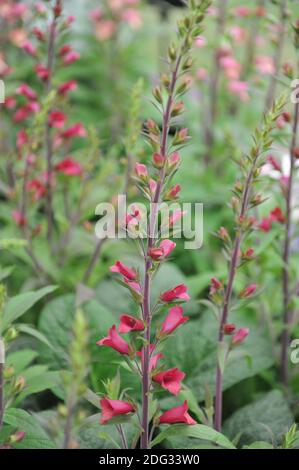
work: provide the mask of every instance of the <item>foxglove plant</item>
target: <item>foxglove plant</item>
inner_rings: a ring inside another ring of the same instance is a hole
[[[217,235],[222,240],[228,261],[228,274],[227,281],[223,282],[215,278],[211,280],[210,298],[217,308],[219,325],[218,338],[216,384],[215,409],[215,429],[220,432],[222,421],[222,394],[224,369],[232,349],[242,343],[246,338],[249,332],[247,328],[236,329],[236,325],[229,322],[229,314],[233,304],[250,299],[257,290],[257,284],[249,284],[234,296],[234,285],[236,276],[240,268],[254,259],[254,251],[252,247],[246,247],[246,240],[250,234],[256,227],[256,220],[251,210],[263,203],[263,196],[256,189],[261,171],[266,159],[264,154],[269,148],[272,142],[270,136],[283,105],[283,99],[280,99],[265,116],[263,125],[254,132],[253,139],[253,145],[249,153],[239,161],[242,177],[237,181],[233,190],[234,194],[231,201],[231,205],[234,215],[234,232],[232,237],[224,227],[219,230]]]
[[[140,446],[143,450],[149,448],[155,427],[163,423],[183,423],[191,425],[196,423],[188,413],[188,406],[187,402],[160,415],[158,406],[152,397],[159,386],[177,395],[181,388],[181,383],[185,374],[176,368],[165,371],[158,366],[158,362],[163,356],[161,349],[168,337],[187,320],[180,304],[190,299],[185,285],[178,285],[167,291],[162,293],[154,305],[151,301],[151,287],[154,276],[161,264],[172,252],[176,244],[167,239],[162,240],[158,225],[159,206],[162,202],[176,199],[179,188],[174,189],[170,187],[172,177],[178,168],[180,160],[178,150],[188,139],[188,129],[177,128],[172,140],[169,135],[170,126],[174,124],[174,119],[182,113],[184,105],[180,98],[187,91],[190,81],[186,75],[190,70],[193,61],[189,54],[195,39],[202,31],[202,23],[210,0],[201,0],[198,4],[193,0],[189,4],[190,14],[178,22],[178,40],[169,47],[167,60],[169,72],[162,75],[161,84],[153,89],[155,104],[162,116],[162,130],[153,119],[148,119],[146,136],[153,149],[152,163],[155,170],[152,176],[146,164],[136,163],[135,169],[138,184],[151,204],[151,210],[148,218],[146,240],[139,239],[145,269],[141,273],[117,260],[110,270],[121,277],[120,284],[128,289],[140,312],[139,319],[123,313],[118,330],[115,324],[110,329],[107,337],[98,342],[99,346],[107,346],[113,348],[126,359],[130,368],[139,376],[142,388],[141,405],[139,410],[138,403],[130,399],[118,400],[108,396],[103,397],[101,401],[102,411],[102,423],[113,422],[113,418],[130,413],[137,413],[141,425]],[[153,316],[166,310],[169,312],[153,338],[152,329]],[[137,208],[133,215],[128,213],[127,221],[128,225],[139,221],[140,214]],[[170,216],[169,225],[172,230],[175,221],[184,215],[178,210]],[[119,334],[130,333],[130,342],[124,340]],[[125,447],[126,441],[120,424],[118,429]]]

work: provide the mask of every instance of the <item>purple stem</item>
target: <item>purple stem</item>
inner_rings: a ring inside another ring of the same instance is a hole
[[[150,344],[151,322],[150,294],[151,288],[151,281],[150,270],[152,266],[151,258],[147,256],[145,263],[144,288],[144,293],[142,309],[143,311],[143,317],[146,323],[146,327],[144,335],[145,342],[142,365],[142,426],[143,430],[141,436],[141,449],[149,449],[149,402],[150,380]],[[172,76],[169,95],[165,111],[163,114],[163,121],[160,151],[161,155],[165,158],[165,163],[167,156],[167,144],[173,100],[173,96],[180,66],[181,60],[181,56],[179,56],[176,63]],[[147,249],[147,254],[154,244],[154,237],[157,220],[158,208],[165,177],[165,165],[160,171],[159,179],[154,197],[152,202],[153,206],[151,212],[148,234]]]
[[[242,231],[235,238],[230,265],[228,283],[225,293],[219,329],[218,340],[218,345],[223,341],[224,333],[224,326],[227,321],[229,312],[229,308],[238,262],[239,251],[242,239]],[[216,430],[220,432],[222,425],[222,391],[223,375],[218,364],[217,363],[216,380],[215,411],[215,420],[214,425]],[[247,177],[242,197],[242,202],[239,216],[240,218],[244,217],[248,208],[248,204],[251,184],[257,158],[253,162],[252,167]]]
[[[290,172],[286,197],[286,210],[285,235],[283,253],[283,259],[284,263],[283,272],[283,309],[284,313],[283,318],[284,327],[282,335],[282,343],[280,369],[280,377],[282,382],[286,387],[288,384],[289,377],[288,362],[288,350],[290,339],[290,326],[292,322],[293,313],[290,304],[291,300],[290,275],[289,259],[290,255],[291,229],[292,199],[295,164],[294,150],[296,146],[298,126],[299,103],[295,103],[295,112],[292,137],[290,152]]]
[[[48,220],[47,235],[48,241],[51,242],[52,240],[53,224],[53,206],[52,183],[53,165],[52,161],[53,153],[53,144],[51,127],[48,121],[46,127],[46,133],[45,137],[46,143],[47,174],[47,216]],[[52,77],[54,58],[55,45],[56,27],[56,23],[57,19],[54,11],[53,13],[53,19],[50,26],[50,33],[48,46],[47,61],[47,68],[49,75],[46,87],[46,92],[49,93],[51,89],[52,83]],[[56,0],[56,6],[60,3]],[[49,110],[48,117],[50,112],[52,110]]]

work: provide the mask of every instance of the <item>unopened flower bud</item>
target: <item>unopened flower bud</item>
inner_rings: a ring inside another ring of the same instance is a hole
[[[247,298],[251,296],[256,292],[257,286],[256,284],[250,284],[239,292],[238,297],[238,298],[243,299]]]
[[[165,162],[165,158],[160,154],[156,152],[155,152],[152,157],[153,165],[158,169],[160,169],[164,167]]]
[[[160,88],[159,87],[155,87],[153,90],[153,95],[158,102],[158,103],[162,104],[163,102],[163,100]]]
[[[9,379],[12,378],[15,372],[15,370],[11,365],[10,367],[6,367],[4,370],[3,375],[5,379]]]
[[[24,431],[19,431],[15,433],[11,435],[10,434],[9,440],[9,444],[13,444],[21,442],[24,438],[26,434]]]
[[[226,324],[225,324],[223,328],[224,334],[229,335],[233,334],[235,332],[236,326],[234,323],[228,323]]]
[[[13,392],[15,393],[19,393],[24,389],[25,385],[25,380],[23,376],[19,376],[16,380],[13,386]]]
[[[183,102],[179,102],[175,104],[174,104],[171,111],[171,117],[175,117],[179,115],[183,112],[184,108],[184,104]]]
[[[5,341],[8,342],[12,341],[17,338],[18,334],[18,332],[15,327],[10,327],[7,331],[5,335]]]

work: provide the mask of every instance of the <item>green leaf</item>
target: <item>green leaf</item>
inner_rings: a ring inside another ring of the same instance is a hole
[[[18,331],[29,335],[39,340],[40,342],[44,344],[49,348],[54,351],[55,350],[54,346],[50,343],[46,336],[36,329],[26,324],[18,324]]]
[[[2,327],[2,331],[6,329],[9,325],[20,317],[32,307],[36,303],[42,298],[53,291],[58,288],[55,286],[48,286],[36,291],[26,292],[14,297],[10,298],[7,303],[5,307]]]
[[[18,375],[31,363],[32,363],[34,359],[38,356],[38,353],[35,351],[27,349],[24,349],[20,351],[16,351],[8,354],[6,361],[7,366],[11,366],[15,369],[15,374]]]
[[[272,445],[268,442],[262,441],[258,441],[246,446],[248,445],[243,446],[243,449],[273,449],[273,445]]]
[[[231,449],[235,449],[235,446],[222,434],[207,426],[198,424],[199,425],[184,425],[179,424],[177,425],[167,426],[151,443],[151,448],[158,444],[162,442],[163,440],[178,436],[184,436],[202,440],[210,441],[224,448]]]
[[[23,431],[26,433],[24,438],[21,442],[14,445],[14,447],[21,449],[53,449],[56,447],[54,443],[34,418],[27,412],[21,409],[9,408],[4,414],[3,422],[12,426],[19,431]]]
[[[265,395],[259,400],[244,407],[235,412],[224,424],[224,432],[232,439],[238,432],[242,433],[240,440],[240,445],[250,444],[256,441],[274,442],[277,446],[282,440],[283,434],[287,432],[293,421],[293,417],[286,400],[281,391],[277,390],[273,390]]]
[[[7,267],[3,269],[1,269],[0,276],[0,282],[1,282],[5,279],[10,276],[10,275],[14,269],[14,266],[11,266]]]

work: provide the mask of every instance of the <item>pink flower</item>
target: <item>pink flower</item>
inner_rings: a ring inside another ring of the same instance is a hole
[[[100,423],[105,424],[110,420],[115,417],[121,415],[135,412],[133,405],[127,402],[118,400],[112,400],[106,397],[105,397],[100,400],[100,402],[102,411]]]
[[[164,302],[170,302],[180,300],[184,301],[188,301],[190,298],[187,292],[187,286],[183,284],[181,284],[161,294],[160,299]]]
[[[275,68],[273,60],[274,59],[270,56],[257,56],[255,60],[256,67],[259,72],[263,75],[271,75],[275,72]]]
[[[32,30],[32,32],[36,38],[40,41],[44,41],[45,39],[45,35],[38,27],[34,27]]]
[[[54,128],[61,128],[64,126],[66,119],[66,117],[64,113],[60,111],[54,111],[51,111],[49,117],[49,125]]]
[[[157,182],[153,179],[152,178],[149,180],[149,184],[150,194],[153,199],[156,193],[157,186]]]
[[[200,48],[206,46],[206,38],[202,36],[197,36],[195,39],[194,43],[196,47]]]
[[[133,292],[138,299],[140,300],[142,296],[142,290],[140,285],[138,282],[132,281],[126,278],[123,279],[123,280]]]
[[[46,192],[46,188],[44,184],[38,179],[37,178],[28,182],[26,186],[26,189],[33,192],[34,196],[34,200],[36,201],[40,199],[44,196]]]
[[[241,291],[238,295],[239,298],[247,298],[254,294],[257,288],[257,285],[255,284],[250,284]]]
[[[111,266],[110,269],[111,272],[115,272],[121,274],[125,279],[130,280],[136,280],[137,276],[137,275],[136,271],[130,268],[124,264],[119,261],[118,261],[114,264],[116,265]]]
[[[89,17],[90,15],[91,20],[95,21],[96,22],[100,20],[101,20],[102,16],[103,16],[103,12],[98,8],[96,9],[95,9],[91,11]]]
[[[173,212],[169,217],[169,227],[171,228],[184,217],[185,214],[186,216],[186,211],[183,211],[179,208],[178,208],[173,211]]]
[[[22,49],[30,55],[34,57],[37,55],[37,50],[35,46],[29,41],[25,41],[22,45]]]
[[[27,99],[35,101],[37,99],[37,95],[35,91],[30,87],[26,84],[22,84],[16,89],[16,93],[21,95],[27,98]]]
[[[267,162],[272,166],[274,170],[281,172],[282,170],[280,163],[274,156],[270,155],[267,158]]]
[[[46,81],[49,79],[49,72],[47,68],[43,65],[41,64],[37,64],[35,67],[35,71],[37,75],[41,80]]]
[[[148,171],[146,165],[136,162],[135,166],[135,170],[136,174],[140,179],[145,180],[148,178]]]
[[[183,308],[180,306],[175,306],[170,309],[167,316],[162,324],[160,331],[161,334],[166,335],[170,334],[175,330],[182,324],[189,320],[189,317],[184,317],[183,314]]]
[[[38,103],[36,102],[30,102],[25,105],[19,108],[15,113],[13,117],[13,120],[16,124],[25,120],[34,112],[38,112],[40,108]]]
[[[47,11],[47,10],[44,4],[40,2],[38,2],[34,4],[34,7],[37,13],[41,15],[44,15]]]
[[[232,323],[229,323],[225,324],[223,328],[224,332],[224,334],[229,335],[233,334],[236,328],[236,325]]]
[[[153,355],[155,348],[155,346],[151,344],[150,347],[150,357],[149,368],[150,372],[155,369],[156,369],[158,361],[159,360],[162,358],[163,358],[163,353],[158,353]],[[136,353],[138,357],[142,358],[141,359],[142,364],[143,364],[144,358],[144,348],[143,346],[142,350]]]
[[[271,221],[278,222],[283,224],[285,221],[286,220],[284,215],[280,207],[277,207],[271,211],[269,217]]]
[[[203,81],[207,79],[208,75],[208,73],[206,69],[204,68],[200,68],[196,71],[196,75],[199,80]]]
[[[233,57],[229,55],[221,57],[219,61],[220,65],[224,70],[224,72],[227,78],[231,80],[238,80],[240,75],[241,68],[241,64]]]
[[[57,164],[55,165],[55,169],[59,172],[60,172],[67,176],[80,176],[82,173],[82,167],[80,163],[75,161],[72,157],[66,157],[66,158]]]
[[[62,84],[58,87],[58,93],[62,95],[65,95],[67,92],[76,90],[77,88],[77,83],[75,80],[71,80]]]
[[[243,81],[235,80],[231,80],[228,85],[229,91],[233,94],[238,96],[240,100],[245,102],[249,100],[248,87],[248,83]]]
[[[65,139],[69,138],[78,137],[82,137],[82,138],[87,136],[87,134],[86,130],[81,123],[77,123],[73,125],[65,130],[61,133],[61,137],[65,138]]]
[[[142,21],[141,16],[139,11],[135,9],[128,9],[124,11],[121,16],[124,22],[128,23],[131,28],[133,28],[135,30],[139,29],[142,25]]]
[[[22,213],[21,211],[16,210],[12,212],[12,217],[14,221],[15,221],[17,225],[22,226],[26,225],[27,224],[27,220],[26,219]]]
[[[130,351],[130,348],[128,343],[121,338],[117,332],[115,324],[109,329],[108,336],[98,341],[96,344],[100,346],[106,346],[110,347],[115,350],[121,354],[125,355],[129,355]]]
[[[60,48],[58,52],[61,57],[63,57],[72,51],[72,46],[68,44],[63,45],[61,48]]]
[[[160,424],[168,424],[183,423],[189,425],[193,425],[197,424],[195,420],[188,414],[188,402],[184,401],[183,405],[178,406],[171,409],[165,412],[160,416],[159,421]]]
[[[165,163],[165,158],[160,154],[156,152],[155,151],[152,158],[154,166],[159,169],[163,168],[163,167]]]
[[[239,6],[234,9],[234,14],[237,16],[241,17],[245,17],[249,16],[251,11],[250,8],[249,8],[245,6]]]
[[[181,190],[181,188],[180,184],[177,184],[171,188],[170,189],[165,196],[164,200],[171,200],[175,199],[177,195]]]
[[[173,368],[163,372],[161,372],[153,376],[153,381],[154,381],[160,384],[163,388],[167,390],[171,393],[177,396],[181,389],[181,382],[184,378],[185,377],[185,373],[184,373],[177,368]]]
[[[229,34],[230,33],[231,36],[237,44],[242,44],[246,38],[246,30],[240,26],[234,25],[230,28]]]
[[[170,170],[172,170],[178,166],[180,162],[180,157],[178,152],[174,152],[169,156],[168,161],[168,166]]]
[[[69,65],[73,63],[74,62],[78,61],[80,58],[80,54],[74,51],[71,51],[64,56],[63,61],[64,65]]]
[[[132,316],[124,314],[123,313],[120,317],[119,333],[128,333],[132,331],[141,331],[145,329],[144,323],[140,320]]]
[[[232,344],[235,346],[241,344],[245,340],[249,333],[249,329],[247,328],[240,328],[235,334],[232,339]]]
[[[152,259],[157,260],[159,260],[164,259],[170,255],[174,248],[175,248],[176,244],[170,240],[164,240],[160,243],[159,247],[154,247],[149,251],[149,255]]]
[[[5,96],[5,101],[4,105],[6,109],[11,110],[15,108],[16,104],[16,99],[12,96],[7,96],[6,98]]]
[[[95,34],[97,38],[101,41],[107,40],[111,38],[113,36],[117,29],[117,27],[116,23],[112,20],[102,20],[96,24],[96,30]]]
[[[268,218],[263,218],[261,222],[258,227],[259,227],[260,230],[264,232],[269,232],[271,230],[272,226],[272,221]]]
[[[28,140],[28,136],[25,130],[23,129],[18,132],[17,137],[16,145],[19,150],[21,149],[21,147],[27,143],[29,139]]]

